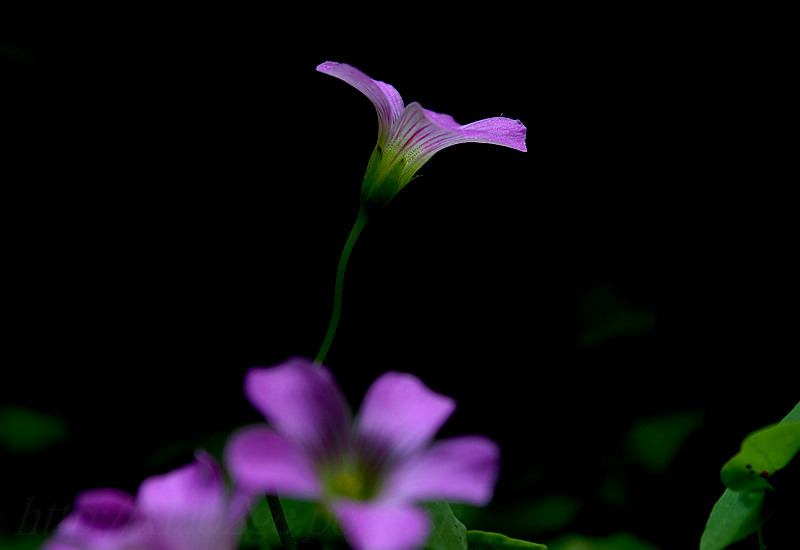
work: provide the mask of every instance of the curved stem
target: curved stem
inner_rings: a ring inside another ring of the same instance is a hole
[[[362,208],[345,244],[338,266],[335,284],[333,310],[329,326],[323,343],[315,359],[315,365],[320,366],[325,358],[335,335],[341,313],[341,307],[344,277],[348,260],[353,247],[356,241],[368,219],[368,216]]]

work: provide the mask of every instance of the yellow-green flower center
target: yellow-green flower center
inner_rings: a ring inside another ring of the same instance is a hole
[[[372,498],[376,495],[378,488],[378,476],[369,468],[359,461],[349,461],[330,466],[323,476],[327,491],[330,496],[359,500],[367,500]]]

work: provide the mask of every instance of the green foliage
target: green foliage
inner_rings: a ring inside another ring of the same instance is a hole
[[[7,537],[0,536],[0,549],[5,550],[38,550],[46,538],[44,535],[23,535]]]
[[[765,489],[773,489],[772,485],[765,479],[787,465],[800,449],[800,422],[789,422],[766,427],[751,434],[743,442],[740,451],[724,465],[721,474],[723,483],[730,489],[737,491]]]
[[[424,550],[507,550],[516,549],[547,550],[545,546],[510,538],[505,535],[474,530],[467,531],[466,527],[455,517],[449,504],[445,502],[434,502],[425,504],[435,525],[433,531]]]
[[[560,539],[550,546],[550,550],[658,550],[654,545],[642,540],[629,532],[620,532],[606,537],[588,537],[576,535],[569,535]]]
[[[547,547],[543,545],[510,538],[500,534],[483,532],[483,531],[472,530],[467,532],[468,546],[469,550],[493,550],[516,549],[543,550],[547,550]]]
[[[324,545],[335,545],[341,541],[342,536],[334,518],[318,503],[281,498],[281,502],[287,522],[290,528],[295,541],[313,540]],[[282,548],[279,536],[268,507],[265,497],[252,508],[250,519],[242,539],[242,548],[277,549]]]
[[[65,423],[61,418],[24,407],[12,405],[8,405],[0,408],[0,446],[11,452],[19,454],[29,454],[39,452],[64,441],[68,437]]]
[[[700,542],[700,550],[721,550],[755,532],[765,522],[769,515],[764,506],[765,490],[745,491],[734,491],[727,489],[713,508]]]
[[[631,455],[653,473],[665,473],[668,469],[680,449],[687,438],[703,424],[703,412],[695,411],[686,411],[655,417],[643,418],[637,421],[627,435],[627,448]]]
[[[543,497],[524,505],[519,506],[514,516],[522,519],[537,532],[552,532],[564,528],[572,522],[583,505],[582,501],[573,495],[562,493],[557,493]]]
[[[617,287],[611,284],[600,284],[586,291],[577,303],[577,311],[581,324],[581,330],[578,342],[584,347],[591,347],[606,341],[621,337],[638,335],[653,329],[656,323],[656,315],[653,310],[635,303],[624,295]]]
[[[500,534],[477,531],[468,531],[462,522],[458,520],[447,502],[429,502],[424,505],[431,517],[434,528],[423,550],[511,550],[516,549],[547,550],[546,546],[510,538]],[[285,515],[295,540],[299,542],[311,540],[321,544],[326,548],[340,548],[343,542],[342,536],[333,517],[318,503],[281,499]],[[281,549],[281,544],[265,499],[261,500],[254,508],[242,540],[242,548],[266,550]]]
[[[433,531],[424,550],[467,550],[467,531],[465,526],[456,518],[447,502],[432,502],[425,505],[430,515],[434,525]]]
[[[773,488],[759,475],[763,472],[771,474],[787,465],[796,454],[800,445],[800,402],[794,408],[779,424],[758,430],[744,440],[740,451],[722,468],[721,477],[728,487],[712,510],[700,541],[700,550],[721,550],[753,533],[762,526],[769,516],[769,511],[764,505],[767,489]]]

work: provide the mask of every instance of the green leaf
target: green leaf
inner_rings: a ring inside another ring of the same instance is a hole
[[[424,504],[431,517],[434,527],[426,546],[425,550],[467,550],[467,531],[465,526],[456,518],[447,502],[432,502]]]
[[[474,530],[469,530],[467,533],[468,546],[469,550],[491,550],[514,549],[547,550],[547,547],[543,545],[510,538],[505,535]]]
[[[698,411],[683,411],[660,416],[640,418],[633,426],[627,435],[627,447],[630,454],[639,462],[653,473],[660,474],[667,472],[681,448],[689,436],[702,426],[704,418],[703,412]]]
[[[623,294],[619,288],[612,284],[600,284],[586,291],[578,300],[577,309],[581,325],[579,340],[580,346],[589,347],[617,338],[642,334],[653,329],[656,323],[656,314],[652,309],[635,303]]]
[[[21,535],[8,538],[0,536],[0,547],[4,550],[38,550],[43,543],[46,537],[43,535]]]
[[[311,540],[325,544],[329,543],[334,544],[341,540],[342,536],[334,518],[320,503],[295,500],[287,498],[280,498],[281,502],[288,525],[296,542]],[[242,548],[277,549],[282,548],[279,536],[271,515],[266,498],[262,498],[251,510],[250,520],[246,526],[242,539]]]
[[[701,538],[700,550],[721,550],[753,533],[765,522],[769,515],[764,505],[766,489],[746,489],[741,491],[726,490],[712,510]],[[795,437],[794,427],[785,432],[785,427],[771,435],[757,437],[753,446],[752,439],[745,450],[747,457],[754,459],[752,464],[744,462],[743,466],[749,473],[748,464],[754,471],[756,466],[767,465],[774,466],[787,460],[781,467],[785,467],[792,457],[788,455]],[[800,421],[800,402],[794,408],[778,425],[766,429],[778,426],[795,425]],[[729,466],[730,462],[722,469],[729,469],[722,477],[729,482],[734,478],[733,485],[741,486],[736,480],[735,463]],[[761,457],[759,449],[766,449],[768,453],[772,448],[777,449],[776,456]],[[754,483],[745,483],[743,487],[751,487]],[[763,428],[752,435],[764,432]]]
[[[658,550],[655,546],[650,543],[643,540],[630,532],[622,531],[606,537],[589,537],[577,535],[568,535],[561,538],[554,542],[550,547],[553,550]]]
[[[4,447],[11,452],[19,454],[29,454],[42,451],[67,439],[66,423],[59,417],[21,406],[8,405],[0,408],[0,447]]]
[[[793,408],[793,409],[780,423],[796,422],[800,422],[800,402]]]
[[[764,509],[765,490],[749,491],[734,491],[727,489],[713,508],[700,541],[700,550],[721,550],[755,532],[766,520],[769,514]]]
[[[765,478],[773,474],[787,465],[800,449],[800,422],[788,422],[770,426],[760,429],[746,437],[742,443],[740,451],[723,466],[721,473],[722,482],[729,488],[736,491],[766,489],[774,489]]]

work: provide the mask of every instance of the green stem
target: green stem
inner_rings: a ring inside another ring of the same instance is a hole
[[[762,529],[760,526],[757,530],[759,545],[760,550],[765,550],[768,548],[767,547],[764,542],[763,534]]]
[[[271,514],[284,550],[295,550],[296,547],[284,515],[278,496],[274,495],[267,495],[267,500]]]
[[[344,277],[348,260],[353,247],[361,231],[369,218],[362,208],[345,244],[338,266],[335,284],[333,310],[329,326],[323,343],[315,359],[315,365],[320,366],[325,358],[335,335],[341,313],[341,308]]]

